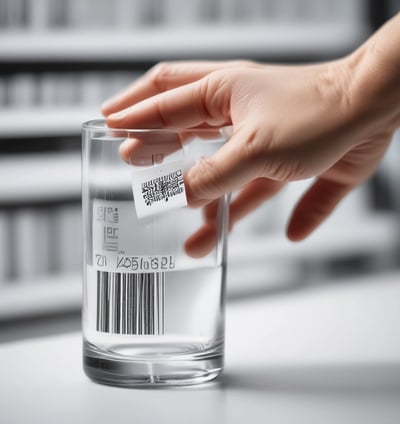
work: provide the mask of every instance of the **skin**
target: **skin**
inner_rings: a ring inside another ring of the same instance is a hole
[[[348,56],[333,61],[310,65],[280,66],[243,61],[223,62],[182,62],[162,63],[157,65],[125,90],[102,105],[102,110],[108,126],[118,128],[167,128],[233,125],[233,136],[214,156],[202,159],[186,173],[185,182],[189,206],[204,207],[205,225],[186,242],[185,248],[190,255],[199,257],[207,253],[213,246],[215,238],[215,226],[216,200],[224,193],[237,192],[230,205],[230,227],[279,191],[287,182],[315,177],[314,183],[303,195],[293,210],[287,228],[287,237],[293,241],[301,241],[320,225],[348,193],[371,176],[379,164],[400,121],[400,13],[388,22],[360,47]],[[132,140],[121,145],[120,153],[123,160],[130,161],[135,148]]]

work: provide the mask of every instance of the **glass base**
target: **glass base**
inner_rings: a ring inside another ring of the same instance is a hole
[[[210,381],[218,376],[223,371],[223,344],[215,346],[211,349],[193,352],[188,346],[182,346],[181,355],[175,353],[171,355],[164,352],[151,354],[148,345],[145,351],[143,349],[131,348],[135,354],[129,356],[116,353],[112,350],[102,351],[92,344],[84,340],[83,353],[83,365],[86,375],[95,382],[109,385],[126,387],[145,386],[178,386],[195,385]]]

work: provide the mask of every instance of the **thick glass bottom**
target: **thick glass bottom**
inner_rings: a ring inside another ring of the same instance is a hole
[[[94,381],[104,384],[127,387],[144,386],[179,386],[200,384],[216,378],[223,371],[223,343],[208,349],[196,349],[194,345],[175,346],[172,353],[168,348],[164,351],[158,349],[156,354],[151,345],[131,346],[130,355],[118,353],[118,347],[105,351],[100,350],[92,344],[84,340],[83,353],[83,364],[86,375]]]

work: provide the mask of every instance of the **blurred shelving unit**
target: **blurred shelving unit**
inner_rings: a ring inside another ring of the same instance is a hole
[[[160,60],[196,58],[211,58],[220,59],[239,58],[292,61],[331,58],[348,52],[368,35],[370,28],[367,18],[367,0],[340,0],[333,2],[326,0],[249,0],[245,3],[238,0],[195,0],[188,2],[181,0],[118,0],[114,2],[107,0],[65,0],[0,0],[0,76],[0,102],[9,108],[0,125],[0,138],[14,136],[10,128],[16,121],[23,125],[14,126],[15,135],[31,125],[35,131],[39,125],[43,132],[58,135],[60,130],[71,124],[76,135],[80,129],[73,117],[77,117],[79,123],[89,115],[85,103],[90,102],[93,112],[97,113],[99,102],[134,78],[141,72]],[[76,90],[89,91],[83,94],[85,101],[75,99],[72,110],[61,110],[55,123],[49,110],[37,110],[38,106],[52,108],[55,103],[63,108]],[[108,82],[109,90],[104,93],[104,83],[111,71],[126,71],[124,76],[118,75]],[[42,99],[38,90],[45,94]],[[66,98],[57,101],[57,96]]]
[[[204,25],[200,28],[196,28],[174,27],[150,28],[133,31],[127,34],[122,32],[118,33],[94,31],[90,33],[82,31],[74,32],[72,36],[68,31],[57,32],[49,38],[47,33],[34,34],[27,41],[25,33],[14,33],[3,36],[0,42],[0,54],[3,60],[16,61],[38,61],[81,60],[85,62],[111,60],[124,62],[134,60],[151,63],[156,60],[181,59],[193,57],[210,57],[226,58],[242,56],[257,57],[270,56],[275,58],[332,56],[347,51],[361,41],[367,33],[367,27],[361,24],[353,25],[351,21],[345,24],[333,23],[318,23],[311,25],[306,22],[299,24],[292,23],[276,24],[257,23],[250,25],[240,24]],[[63,46],[61,51],[59,45]]]
[[[83,107],[77,109],[76,107],[59,107],[55,108],[45,107],[37,107],[22,111],[17,108],[13,108],[7,109],[1,112],[2,118],[0,125],[0,131],[2,138],[14,139],[17,138],[32,138],[49,137],[76,136],[79,130],[83,117],[98,116],[99,112],[95,108]],[[24,117],[21,122],[21,115]]]
[[[370,18],[372,1],[356,0],[192,0],[0,0],[0,173],[0,320],[66,308],[79,308],[81,253],[80,200],[80,160],[79,143],[81,122],[99,116],[99,103],[132,81],[159,60],[192,59],[247,59],[290,62],[319,60],[337,57],[350,51],[367,37],[372,28]],[[255,234],[272,234],[281,224],[275,212],[286,206],[297,196],[298,192],[284,195],[262,212],[271,218],[266,226],[258,216],[243,225],[241,237],[251,247],[243,250],[232,248],[233,264],[248,264],[252,257],[273,256],[278,262],[290,257],[308,261],[324,246],[327,257],[333,257],[352,245],[355,252],[362,245],[370,254],[376,244],[376,234],[349,245],[349,238],[356,240],[354,234],[332,244],[328,233],[311,242],[308,248],[288,253],[288,248],[272,235],[266,244],[254,239]],[[390,249],[395,242],[393,237],[395,224],[390,219],[381,228],[381,248]],[[357,199],[365,206],[365,191]]]

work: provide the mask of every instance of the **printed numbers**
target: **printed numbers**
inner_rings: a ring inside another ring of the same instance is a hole
[[[104,255],[96,254],[96,265],[101,268],[107,266],[107,257]]]
[[[175,268],[175,264],[173,256],[169,255],[170,256],[118,256],[117,258],[116,269],[122,271],[141,272],[150,271],[171,270]]]

